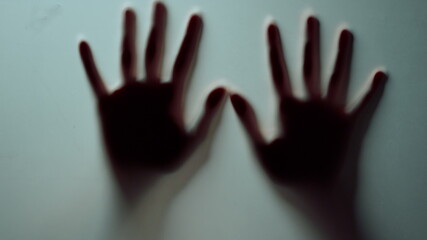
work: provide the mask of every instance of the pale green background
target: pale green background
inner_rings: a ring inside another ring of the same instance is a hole
[[[316,239],[312,229],[295,209],[277,197],[257,165],[242,129],[228,102],[206,162],[180,191],[170,194],[172,180],[162,186],[165,191],[156,191],[139,210],[121,220],[114,186],[105,163],[93,95],[81,65],[77,49],[78,40],[84,37],[92,44],[99,68],[111,88],[119,86],[119,54],[123,9],[127,6],[136,7],[138,14],[141,57],[151,18],[152,1],[52,0],[0,0],[0,239],[9,240],[43,239],[47,240],[86,239],[90,240],[121,239],[154,239],[147,222],[160,232],[159,238],[175,240],[296,239]],[[358,205],[364,227],[373,239],[426,239],[427,197],[425,172],[427,168],[427,2],[423,0],[258,0],[167,0],[166,4],[169,10],[164,78],[168,77],[190,13],[200,11],[206,22],[197,66],[191,83],[187,100],[186,116],[190,126],[196,120],[208,90],[219,84],[225,84],[245,94],[254,105],[266,134],[273,136],[275,132],[275,101],[267,63],[265,25],[274,17],[281,29],[288,62],[295,86],[300,92],[303,21],[310,11],[318,16],[322,25],[322,55],[325,79],[330,73],[335,51],[337,29],[344,24],[354,32],[356,37],[351,92],[353,100],[375,67],[386,67],[391,77],[383,99],[367,135],[361,161],[361,177]],[[157,214],[156,206],[165,209],[164,214]]]

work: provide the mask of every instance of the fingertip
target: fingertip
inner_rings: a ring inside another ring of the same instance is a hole
[[[159,1],[156,1],[155,4],[155,10],[161,13],[162,13],[166,12],[166,8],[165,4]]]
[[[318,25],[320,24],[318,19],[314,16],[309,16],[307,19],[307,24],[308,28],[312,29],[312,28],[320,26]]]
[[[154,20],[156,21],[160,21],[164,19],[165,19],[167,12],[166,6],[162,3],[160,2],[156,2],[154,8]]]
[[[90,49],[89,45],[86,41],[82,40],[79,44],[79,51],[81,56],[85,58],[86,57],[87,57],[89,53],[90,55]]]
[[[378,71],[375,75],[373,81],[373,87],[378,87],[378,86],[386,84],[386,81],[387,83],[389,77],[388,77],[387,73],[386,73],[382,71]]]
[[[190,26],[192,26],[196,28],[200,28],[203,27],[203,20],[200,14],[193,14],[190,19],[190,23],[189,21]]]
[[[134,10],[130,8],[129,8],[125,10],[124,17],[124,26],[126,33],[127,34],[132,33],[135,31],[136,21],[136,14]]]
[[[79,46],[79,50],[82,51],[83,51],[83,50],[88,48],[88,44],[85,40],[81,40],[83,41],[80,41]]]
[[[247,110],[247,101],[241,96],[237,94],[232,94],[230,97],[231,102],[233,107],[239,116],[242,116],[246,114]]]
[[[194,37],[195,36],[197,36],[201,34],[203,27],[203,21],[200,15],[198,14],[193,14],[190,18],[187,29],[187,33],[188,33]]]
[[[341,41],[344,42],[352,42],[354,41],[354,37],[353,33],[349,30],[348,29],[344,29],[343,31],[342,29],[341,36]]]
[[[348,29],[344,29],[343,31],[342,29],[339,39],[339,50],[350,50],[352,49],[352,46],[354,41],[354,37],[352,33]],[[345,51],[343,51],[344,54]]]
[[[383,71],[378,71],[375,76],[375,78],[384,79],[382,80],[387,80],[388,78],[388,74]]]
[[[127,8],[126,10],[125,8],[125,14],[124,12],[125,20],[127,21],[135,19],[136,17],[135,11],[131,8]]]
[[[206,104],[207,107],[211,109],[215,108],[220,103],[223,101],[227,92],[225,88],[223,87],[218,87],[209,94]]]
[[[279,32],[279,30],[276,24],[274,23],[270,23],[268,27],[268,36],[270,40],[271,38],[271,40],[276,38]]]

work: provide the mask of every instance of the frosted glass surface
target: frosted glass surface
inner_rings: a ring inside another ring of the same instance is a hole
[[[290,205],[278,198],[266,177],[257,164],[242,127],[228,102],[212,140],[203,147],[211,149],[196,172],[190,166],[167,177],[149,192],[139,208],[126,215],[120,207],[115,185],[106,162],[93,95],[83,70],[77,50],[78,41],[83,38],[91,43],[100,70],[111,90],[120,84],[119,55],[123,8],[133,6],[138,14],[139,66],[143,66],[143,52],[151,21],[152,1],[129,1],[1,0],[0,6],[0,150],[0,239],[8,240],[125,239],[205,240],[222,239],[272,240],[281,239],[317,239],[313,227]],[[310,12],[319,17],[321,24],[323,72],[324,80],[330,75],[335,54],[337,30],[347,25],[355,34],[355,49],[350,95],[355,100],[375,67],[385,67],[391,76],[386,91],[365,139],[360,168],[360,185],[357,204],[363,227],[373,239],[426,239],[427,193],[425,189],[427,162],[427,30],[427,2],[423,0],[322,0],[262,0],[164,0],[168,8],[167,40],[163,76],[168,79],[189,15],[195,12],[202,13],[205,24],[197,65],[188,91],[185,116],[190,128],[198,117],[208,91],[220,83],[246,95],[258,113],[264,133],[271,138],[276,134],[276,102],[268,67],[265,34],[265,24],[274,19],[280,27],[293,84],[302,97],[301,73],[304,20]]]

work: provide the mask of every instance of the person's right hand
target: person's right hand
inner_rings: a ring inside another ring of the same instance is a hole
[[[269,144],[262,135],[256,120],[254,110],[245,98],[238,94],[233,94],[230,99],[237,114],[245,128],[258,155],[260,163],[269,175],[277,182],[287,185],[315,185],[327,183],[333,181],[341,170],[351,137],[359,131],[360,124],[367,124],[361,120],[372,113],[382,94],[388,76],[383,72],[377,72],[367,93],[356,108],[349,113],[346,109],[346,103],[351,64],[353,44],[353,34],[347,30],[343,30],[340,35],[337,57],[335,67],[329,83],[328,90],[324,95],[321,90],[321,81],[319,21],[313,17],[307,19],[307,38],[305,47],[304,74],[304,80],[308,95],[308,100],[304,101],[295,97],[292,91],[283,53],[279,29],[275,24],[271,24],[268,29],[269,54],[273,81],[279,98],[281,126],[281,135]]]

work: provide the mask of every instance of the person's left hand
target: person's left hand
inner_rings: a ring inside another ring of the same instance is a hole
[[[160,172],[171,171],[179,167],[187,155],[195,149],[199,142],[203,140],[213,119],[221,109],[226,95],[226,90],[221,86],[210,93],[205,104],[204,112],[194,130],[188,132],[184,126],[182,105],[186,80],[190,74],[198,48],[202,30],[203,22],[201,17],[197,15],[191,16],[184,39],[173,67],[172,80],[168,82],[161,82],[161,64],[164,46],[166,19],[166,7],[161,3],[155,3],[154,23],[149,37],[145,55],[145,69],[146,75],[144,81],[138,81],[137,76],[136,55],[136,16],[133,10],[128,9],[125,13],[124,35],[122,48],[122,58],[123,86],[111,93],[105,87],[96,67],[89,44],[84,41],[80,43],[80,53],[90,83],[97,97],[101,121],[107,147],[110,156],[116,165],[132,168],[141,168],[147,171]]]

